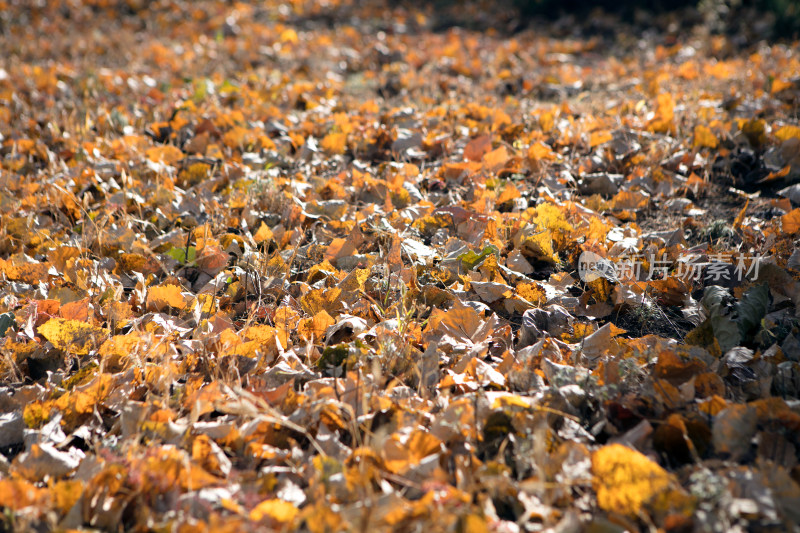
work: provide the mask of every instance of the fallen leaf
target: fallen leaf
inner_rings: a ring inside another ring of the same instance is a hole
[[[57,348],[69,353],[80,355],[86,355],[93,349],[101,344],[108,335],[108,331],[82,321],[57,318],[52,318],[38,328],[39,333]]]
[[[269,499],[262,502],[252,509],[249,515],[250,519],[254,521],[260,521],[268,519],[277,523],[282,524],[290,523],[298,516],[299,510],[293,504],[277,499]]]
[[[147,308],[154,311],[162,311],[171,308],[181,310],[185,309],[187,305],[183,296],[181,287],[173,284],[168,284],[150,287],[147,292]]]
[[[674,483],[673,478],[661,467],[642,454],[621,444],[612,444],[603,447],[593,453],[591,458],[593,478],[593,485],[597,493],[597,501],[601,509],[634,517],[660,497],[668,494]]]

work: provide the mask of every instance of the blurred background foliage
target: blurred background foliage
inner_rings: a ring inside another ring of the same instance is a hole
[[[580,0],[500,0],[487,3],[489,7],[495,10],[507,10],[508,18],[515,18],[523,25],[533,19],[556,19],[570,16],[584,19],[599,10],[616,15],[627,21],[644,21],[655,15],[674,13],[685,18],[686,22],[693,25],[699,23],[707,25],[710,31],[721,33],[746,33],[750,38],[787,39],[800,37],[800,0]],[[454,0],[429,0],[428,4],[439,14],[449,12],[454,19],[465,18],[468,14],[461,10],[461,2]],[[479,25],[481,21],[467,21],[466,25],[474,24]]]

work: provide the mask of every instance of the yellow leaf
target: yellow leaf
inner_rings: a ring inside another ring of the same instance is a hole
[[[369,277],[371,270],[368,268],[355,268],[336,286],[345,293],[359,292],[364,290],[365,284]]]
[[[169,307],[182,310],[186,307],[186,303],[181,292],[181,287],[173,284],[167,284],[149,288],[147,296],[147,308],[156,311],[161,311]]]
[[[516,287],[517,294],[522,298],[535,305],[544,305],[547,299],[545,290],[535,283],[521,282]]]
[[[767,141],[766,130],[766,122],[761,119],[753,119],[745,121],[741,121],[740,126],[741,130],[744,134],[752,146],[757,147],[761,146]]]
[[[556,233],[570,233],[573,229],[572,225],[567,220],[563,208],[548,202],[544,202],[535,207],[533,211],[534,215],[533,220],[537,225],[548,229]]]
[[[276,253],[267,263],[265,267],[265,272],[264,274],[270,277],[279,277],[285,275],[288,269],[288,266],[280,255]]]
[[[556,108],[553,108],[553,110],[544,112],[539,116],[539,123],[540,129],[544,132],[548,132],[555,127],[555,121],[558,112]]]
[[[54,401],[54,405],[64,413],[65,417],[65,421],[73,422],[81,415],[92,413],[97,403],[103,401],[110,393],[114,378],[108,373],[100,374],[82,390],[74,390],[61,396]]]
[[[55,506],[63,513],[68,512],[80,498],[83,492],[84,486],[84,482],[80,480],[64,480],[58,482],[52,487],[51,492]]]
[[[340,298],[342,290],[335,287],[327,289],[314,289],[305,294],[300,300],[301,306],[309,315],[315,315],[323,310],[332,315],[338,314],[341,304]]]
[[[529,252],[538,260],[553,263],[557,263],[559,259],[553,248],[552,232],[549,229],[536,233],[525,238],[522,243],[522,247]]]
[[[508,394],[496,398],[491,405],[491,409],[501,409],[507,407],[516,407],[529,408],[532,404],[531,400],[515,394]]]
[[[108,334],[107,330],[89,324],[83,321],[53,318],[38,328],[39,333],[43,336],[57,348],[78,355],[87,355],[90,350],[104,341]]]
[[[593,148],[600,145],[610,141],[614,138],[611,132],[607,130],[602,131],[597,131],[590,134],[590,138],[589,142],[590,148]]]
[[[333,279],[336,280],[336,274],[338,271],[328,260],[324,260],[320,263],[316,263],[310,267],[307,276],[307,283],[312,284],[322,279],[333,276]]]
[[[254,521],[260,521],[265,518],[284,524],[293,521],[297,516],[299,511],[293,504],[279,499],[268,499],[257,505],[250,513],[250,519]]]
[[[466,533],[488,533],[490,530],[488,525],[486,519],[476,514],[468,514],[461,519],[459,531]]]
[[[182,450],[173,447],[165,446],[152,451],[152,455],[147,457],[142,467],[145,471],[157,474],[145,483],[145,490],[161,492],[166,487],[172,488],[177,486],[185,490],[196,490],[218,484],[222,481],[191,462],[187,454]]]
[[[146,345],[147,339],[135,332],[124,335],[117,335],[110,338],[105,341],[100,348],[98,353],[109,371],[118,371],[123,369],[127,364],[128,359],[130,355],[135,354],[138,348]]]
[[[278,348],[276,343],[278,338],[278,330],[274,327],[266,325],[256,325],[248,327],[243,333],[246,339],[251,342],[244,343],[243,346],[253,343],[254,350],[257,349],[263,353],[271,354],[277,352]],[[281,348],[286,347],[282,343]],[[235,353],[241,353],[237,349]]]
[[[284,43],[298,43],[299,39],[297,32],[291,28],[287,28],[281,32],[280,37],[280,41]]]
[[[275,339],[276,333],[276,328],[266,325],[255,325],[247,328],[243,333],[246,339],[264,344],[270,343]]]
[[[781,141],[785,141],[791,138],[800,138],[800,127],[796,126],[787,125],[781,127],[775,132],[775,136]]]
[[[37,429],[49,420],[51,414],[52,404],[51,400],[47,402],[35,401],[26,404],[23,410],[23,420],[27,428]]]
[[[593,453],[591,460],[598,505],[604,510],[632,516],[636,516],[643,507],[669,488],[672,482],[670,475],[660,466],[639,452],[620,444],[613,444],[604,447]]]
[[[696,125],[694,132],[693,148],[701,148],[705,147],[710,148],[716,148],[719,142],[717,138],[707,126],[701,125]]]

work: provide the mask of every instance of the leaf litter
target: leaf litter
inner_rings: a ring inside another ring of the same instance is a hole
[[[0,71],[0,503],[4,529],[280,530],[416,529],[474,531],[764,530],[797,528],[800,493],[800,348],[798,263],[800,126],[797,121],[799,63],[796,43],[736,44],[736,37],[675,23],[675,14],[652,16],[646,39],[633,39],[637,24],[597,14],[614,32],[592,36],[573,20],[574,33],[531,26],[508,31],[514,20],[477,2],[434,11],[401,3],[363,2],[167,2],[7,3],[0,18],[4,63]],[[486,19],[486,28],[457,23]]]

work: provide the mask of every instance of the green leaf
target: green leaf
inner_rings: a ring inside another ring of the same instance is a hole
[[[196,248],[193,246],[188,246],[188,253],[186,248],[174,247],[167,252],[167,256],[168,255],[177,261],[181,263],[188,264],[194,262],[196,257]]]
[[[347,344],[341,344],[333,346],[329,346],[324,349],[321,357],[317,362],[317,366],[320,368],[327,368],[339,366],[347,360],[350,351]]]
[[[723,353],[739,345],[741,338],[738,324],[726,316],[718,314],[712,314],[709,318],[713,333],[718,342]]]
[[[711,330],[719,345],[722,351],[726,352],[732,348],[739,345],[741,338],[738,324],[728,316],[728,311],[729,303],[734,299],[726,288],[719,286],[708,286],[705,290],[701,303],[708,313],[707,323],[711,326]]]
[[[767,312],[769,303],[769,292],[767,284],[760,284],[762,285],[752,287],[746,291],[740,300],[737,306],[739,331],[744,339],[757,330]]]
[[[231,82],[231,81],[227,79],[223,81],[223,82],[219,88],[218,92],[221,94],[232,93],[238,93],[240,89],[237,85]]]
[[[489,255],[493,254],[499,258],[499,249],[493,245],[488,245],[483,248],[480,254],[478,254],[471,250],[458,256],[458,259],[460,259],[465,270],[472,270],[484,261]]]
[[[713,285],[705,288],[704,294],[701,300],[701,304],[703,305],[710,315],[712,314],[721,312],[721,309],[726,303],[732,299],[730,292],[725,288],[717,285]]]
[[[4,337],[6,332],[9,328],[15,324],[15,317],[13,313],[9,312],[0,315],[0,338]]]

